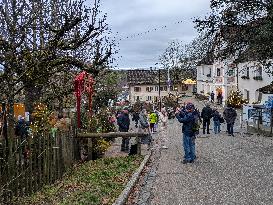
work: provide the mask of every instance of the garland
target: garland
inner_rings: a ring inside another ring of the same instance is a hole
[[[92,76],[85,71],[84,71],[75,77],[75,82],[74,80],[75,86],[75,92],[77,107],[77,124],[79,129],[81,126],[81,115],[80,111],[81,105],[81,101],[82,93],[86,92],[88,94],[89,108],[90,117],[92,114],[92,98],[94,91],[94,90],[93,86],[95,82]]]

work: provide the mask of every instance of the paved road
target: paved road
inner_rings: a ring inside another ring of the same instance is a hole
[[[220,205],[220,204],[257,205],[263,204],[268,205],[273,204],[273,142],[272,138],[259,137],[255,135],[245,135],[241,132],[237,133],[235,137],[228,136],[224,131],[218,135],[200,136],[196,141],[197,160],[192,164],[182,164],[181,161],[183,157],[181,130],[181,124],[174,120],[170,122],[167,130],[154,135],[156,139],[154,158],[152,165],[148,174],[144,177],[144,181],[136,204],[155,205],[193,205],[197,204]],[[169,149],[165,150],[161,148],[162,138],[166,138]]]

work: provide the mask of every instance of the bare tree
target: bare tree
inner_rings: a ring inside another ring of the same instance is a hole
[[[106,22],[106,14],[102,14],[99,8],[100,0],[94,0],[92,7],[88,7],[84,0],[39,0],[35,1],[21,0],[2,0],[0,3],[0,67],[2,71],[0,74],[1,86],[0,90],[8,102],[10,109],[10,118],[13,117],[12,109],[15,96],[23,90],[25,95],[27,110],[31,111],[33,107],[32,103],[40,98],[42,89],[56,73],[71,70],[84,70],[96,76],[100,70],[107,66],[113,51],[114,42],[110,41],[108,35],[110,31]]]

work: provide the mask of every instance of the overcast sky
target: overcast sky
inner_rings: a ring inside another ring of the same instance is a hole
[[[185,43],[190,42],[197,34],[194,28],[192,21],[194,17],[203,16],[208,13],[210,0],[101,0],[101,10],[109,15],[107,21],[115,36],[118,31],[118,39],[122,39],[119,43],[119,47],[120,51],[118,56],[122,56],[117,63],[119,68],[144,68],[155,67],[159,57],[167,47],[169,42],[176,39],[180,40]],[[182,20],[182,23],[176,23]],[[135,34],[135,37],[129,37]],[[155,32],[154,29],[158,29]]]

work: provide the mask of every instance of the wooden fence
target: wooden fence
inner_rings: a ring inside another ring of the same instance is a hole
[[[141,154],[140,138],[148,136],[144,133],[124,133],[120,132],[108,133],[87,133],[83,134],[79,133],[77,135],[73,132],[57,132],[56,134],[44,133],[40,133],[36,136],[24,138],[18,137],[13,137],[6,140],[0,138],[0,204],[10,204],[10,200],[14,197],[26,196],[40,190],[45,185],[53,184],[58,179],[62,178],[64,173],[67,168],[71,167],[74,162],[81,159],[82,149],[84,145],[88,145],[87,150],[88,158],[92,160],[92,142],[94,138],[98,138],[137,137],[137,154]]]
[[[14,137],[8,140],[0,139],[0,204],[9,204],[9,201],[12,197],[28,195],[39,190],[44,185],[50,184],[62,177],[67,167],[70,167],[75,160],[79,158],[78,153],[79,155],[78,143],[72,134],[68,132],[64,133],[56,133],[56,135],[46,133],[41,133],[36,136],[26,138]]]

